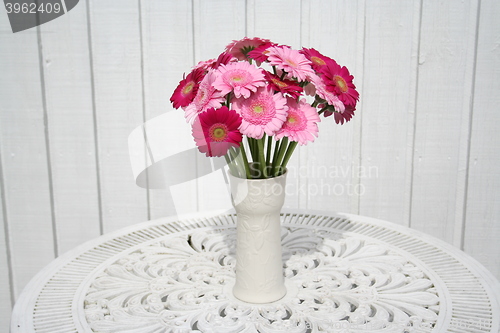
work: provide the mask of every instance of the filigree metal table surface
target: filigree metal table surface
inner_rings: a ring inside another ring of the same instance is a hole
[[[317,212],[286,211],[282,215],[282,238],[284,271],[288,293],[283,299],[269,304],[252,304],[239,301],[232,294],[231,289],[234,282],[236,219],[234,214],[199,215],[179,221],[170,217],[147,222],[100,237],[58,258],[38,274],[23,291],[13,311],[11,332],[63,333],[78,332],[152,333],[173,332],[289,332],[500,332],[500,284],[487,270],[471,257],[440,240],[416,231],[387,222],[354,215]]]

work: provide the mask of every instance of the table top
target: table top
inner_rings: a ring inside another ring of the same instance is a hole
[[[76,332],[156,333],[165,332],[287,332],[291,333],[334,332],[500,332],[500,283],[478,262],[463,252],[436,238],[392,223],[356,215],[324,212],[284,210],[282,214],[282,237],[284,268],[287,293],[283,299],[270,304],[249,304],[234,298],[231,291],[234,279],[236,236],[236,216],[232,213],[199,214],[181,220],[171,217],[146,222],[99,237],[59,257],[34,277],[24,290],[16,304],[12,315],[11,332],[63,333]]]

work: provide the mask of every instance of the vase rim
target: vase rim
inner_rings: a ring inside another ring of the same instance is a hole
[[[227,173],[230,177],[243,180],[252,181],[265,181],[273,179],[277,179],[286,177],[288,173],[288,169],[286,167],[285,170],[281,175],[275,177],[263,178],[254,178],[256,179],[250,178],[244,178],[237,176],[233,175],[228,169]]]

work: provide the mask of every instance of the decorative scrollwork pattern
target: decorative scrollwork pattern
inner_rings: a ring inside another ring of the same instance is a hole
[[[231,287],[234,281],[236,234],[235,228],[203,228],[188,233],[169,236],[122,256],[98,275],[93,281],[86,294],[84,307],[87,321],[94,332],[138,333],[169,332],[255,332],[286,332],[291,333],[326,332],[430,332],[436,323],[439,311],[439,294],[429,278],[403,251],[397,251],[380,241],[307,228],[282,228],[284,269],[289,292],[282,300],[268,304],[255,305],[239,301],[231,295]]]

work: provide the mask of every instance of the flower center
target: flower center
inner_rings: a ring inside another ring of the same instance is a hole
[[[221,123],[217,123],[212,125],[209,129],[209,134],[211,141],[221,142],[226,140],[228,130],[226,126],[227,125],[225,125]]]
[[[284,88],[288,86],[288,84],[286,84],[286,83],[275,78],[272,78],[272,82],[278,87],[280,88]]]
[[[189,82],[182,90],[182,94],[184,95],[188,95],[193,89],[195,85],[193,81]]]
[[[286,122],[285,127],[290,130],[297,131],[303,130],[306,126],[306,122],[301,115],[301,114],[294,110],[289,110],[289,111]]]
[[[336,85],[340,90],[343,94],[344,93],[348,91],[348,86],[346,82],[343,77],[339,76],[340,75],[335,75],[334,80],[336,84]]]
[[[264,110],[264,107],[262,105],[258,104],[254,105],[252,107],[253,112],[257,114],[262,114]]]
[[[235,86],[246,85],[250,80],[248,72],[241,70],[233,70],[226,72],[224,75],[224,79],[225,83],[231,86]]]
[[[322,59],[316,56],[312,56],[311,59],[312,62],[316,64],[321,66],[326,65],[326,62]]]
[[[294,67],[294,68],[298,66],[297,63],[294,62],[290,59],[286,59],[285,62],[292,67]]]

